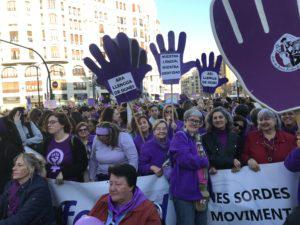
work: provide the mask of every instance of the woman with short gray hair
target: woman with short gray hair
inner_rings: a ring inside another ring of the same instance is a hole
[[[201,112],[194,108],[193,108],[186,111],[184,115],[184,127],[183,131],[178,131],[174,136],[169,147],[170,156],[173,168],[170,177],[170,194],[172,195],[177,218],[177,225],[203,225],[207,224],[207,205],[210,195],[208,191],[208,175],[207,171],[209,166],[208,159],[201,143],[201,137],[199,133],[199,129],[204,120]]]
[[[22,153],[17,156],[12,171],[12,180],[7,185],[0,199],[0,225],[12,224],[19,225],[51,225],[55,224],[55,220],[50,191],[46,179],[39,175],[44,171],[44,163],[33,154],[29,153]]]
[[[280,130],[280,121],[278,115],[272,111],[268,109],[262,109],[258,114],[257,118],[258,124],[258,130],[249,133],[246,139],[245,145],[242,157],[242,161],[248,165],[250,169],[256,172],[260,170],[259,164],[272,163],[284,161],[289,152],[296,147],[296,140],[294,136],[284,131]]]
[[[236,133],[232,132],[232,117],[227,110],[222,107],[216,107],[209,112],[205,120],[206,124],[207,132],[203,137],[203,144],[207,152],[210,162],[210,173],[213,174],[217,173],[217,170],[222,169],[232,169],[232,172],[236,172],[240,170],[241,166],[240,158],[241,158],[242,145],[242,141],[240,137]]]

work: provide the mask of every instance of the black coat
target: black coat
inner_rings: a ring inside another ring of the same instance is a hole
[[[62,172],[64,180],[67,180],[73,178],[77,178],[79,182],[80,181],[83,182],[83,175],[85,170],[86,170],[88,163],[87,155],[85,146],[79,138],[75,136],[72,136],[70,142],[71,148],[73,155],[73,164],[69,165],[63,165],[62,168]],[[50,142],[52,137],[48,137],[46,140],[44,147],[43,154],[46,157],[48,146]]]
[[[241,156],[242,149],[242,141],[240,137],[236,134],[232,132],[228,132],[227,135],[227,144],[224,150],[218,140],[217,134],[213,132],[210,132],[203,135],[202,140],[203,145],[207,152],[209,158],[210,164],[211,167],[215,167],[217,169],[229,169],[233,168],[233,163],[234,159],[236,159],[240,160]]]
[[[13,165],[14,163],[14,159],[17,155],[21,153],[21,151],[12,143],[8,141],[4,140],[0,137],[0,157],[1,161],[0,166],[0,194],[3,192],[5,185],[11,178],[11,174]]]
[[[17,193],[19,197],[20,201],[19,206],[15,214],[8,217],[7,218],[9,189],[12,184],[12,180],[7,184],[5,190],[0,198],[0,225],[50,225],[55,224],[55,219],[52,204],[51,196],[49,188],[46,179],[38,175],[34,175],[32,179],[23,184]]]

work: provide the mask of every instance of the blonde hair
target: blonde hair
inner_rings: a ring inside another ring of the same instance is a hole
[[[27,168],[29,172],[30,178],[32,178],[35,173],[39,175],[44,177],[46,176],[45,163],[46,163],[44,159],[38,158],[35,154],[31,153],[22,153],[15,157],[14,163],[18,158],[22,157]]]
[[[159,124],[163,123],[167,126],[165,127],[168,127],[168,122],[167,124],[166,120],[162,119],[158,119],[158,121],[157,119],[153,125],[153,130],[155,130]]]

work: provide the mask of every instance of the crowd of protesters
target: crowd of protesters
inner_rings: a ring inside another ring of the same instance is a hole
[[[294,111],[279,115],[266,108],[257,108],[248,98],[237,101],[227,98],[193,100],[183,97],[179,103],[172,105],[159,102],[134,103],[131,108],[128,104],[98,104],[94,106],[62,107],[54,110],[35,108],[28,110],[22,107],[17,107],[6,113],[0,118],[0,194],[0,225],[18,224],[22,225],[55,224],[55,218],[51,211],[51,198],[47,183],[43,177],[55,179],[57,185],[61,185],[66,181],[89,182],[110,180],[110,196],[103,196],[89,214],[105,221],[118,220],[122,224],[160,224],[157,213],[136,185],[136,177],[153,174],[159,177],[165,175],[170,183],[170,195],[174,203],[178,225],[205,225],[207,220],[207,204],[213,192],[210,177],[224,169],[229,169],[236,174],[245,165],[257,173],[260,169],[260,164],[286,161],[285,166],[292,171],[300,171],[300,137]],[[137,206],[143,210],[130,219],[126,215],[129,209],[134,212]]]

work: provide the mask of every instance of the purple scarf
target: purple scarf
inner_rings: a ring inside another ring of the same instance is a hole
[[[225,130],[217,130],[216,132],[217,138],[220,144],[222,149],[226,149],[225,148],[227,144],[227,131]]]
[[[8,211],[8,216],[10,216],[16,213],[18,208],[19,208],[20,200],[17,194],[21,186],[20,185],[17,181],[13,181],[12,184],[9,189],[8,204],[9,202]]]
[[[122,205],[118,207],[113,203],[111,198],[109,195],[108,203],[108,207],[109,211],[113,213],[113,220],[115,221],[120,217],[133,210],[146,200],[146,198],[142,191],[137,187],[135,187],[134,195],[133,196],[131,200],[132,201],[130,201],[124,205]]]

